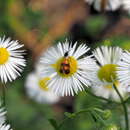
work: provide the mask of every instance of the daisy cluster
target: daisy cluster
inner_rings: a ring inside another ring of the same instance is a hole
[[[49,48],[42,56],[41,59],[42,67],[41,72],[42,77],[50,77],[50,78],[47,82],[47,86],[56,94],[62,96],[72,95],[73,96],[76,92],[76,94],[80,91],[84,90],[85,87],[91,86],[91,87],[93,91],[97,96],[101,96],[107,98],[111,98],[115,100],[119,100],[119,97],[113,87],[113,83],[124,98],[126,98],[128,93],[130,80],[130,53],[127,51],[125,51],[118,47],[113,47],[103,46],[96,48],[93,52],[92,50],[91,55],[87,55],[91,53],[89,52],[90,48],[89,48],[84,44],[80,44],[78,47],[78,43],[72,44],[67,41],[64,43],[59,43],[53,47]]]
[[[122,8],[122,9],[127,11],[130,12],[130,1],[128,0],[85,0],[89,5],[93,5],[96,10],[99,11],[114,11],[120,8]]]
[[[114,47],[102,46],[95,49],[94,51],[90,52],[90,48],[83,44],[78,45],[78,43],[73,43],[75,44],[70,43],[66,40],[65,44],[60,42],[56,45],[51,47],[45,52],[44,51],[42,55],[38,61],[35,67],[35,71],[29,74],[26,81],[25,86],[28,95],[33,99],[41,103],[45,103],[52,104],[58,102],[60,98],[59,96],[68,96],[76,94],[80,91],[84,90],[85,87],[91,86],[92,90],[97,96],[101,96],[107,98],[111,98],[116,100],[120,99],[113,87],[113,83],[123,97],[126,98],[128,93],[126,92],[130,92],[130,86],[129,88],[130,80],[130,53],[127,51],[125,51],[118,47]],[[0,38],[0,77],[1,83],[6,83],[8,80],[11,81],[15,80],[19,75],[20,77],[20,72],[22,72],[23,68],[26,64],[25,60],[23,55],[25,54],[25,50],[20,49],[24,46],[15,41],[11,41],[11,39]]]

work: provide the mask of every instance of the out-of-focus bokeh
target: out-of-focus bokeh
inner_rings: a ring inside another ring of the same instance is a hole
[[[102,102],[89,95],[87,95],[83,92],[81,92],[77,95],[73,97],[63,97],[56,103],[52,105],[39,103],[34,100],[29,98],[26,91],[25,86],[25,81],[27,76],[30,72],[34,70],[34,66],[39,58],[40,54],[44,52],[50,46],[60,41],[65,41],[66,38],[73,42],[84,43],[93,49],[97,46],[104,44],[105,45],[110,45],[119,46],[126,49],[130,49],[130,15],[125,11],[119,8],[119,9],[113,12],[112,11],[106,12],[100,12],[96,11],[93,7],[89,5],[83,0],[17,0],[0,0],[0,9],[1,13],[0,18],[0,36],[3,37],[3,36],[10,37],[15,40],[16,39],[21,43],[25,45],[27,55],[25,57],[27,61],[27,65],[22,76],[12,83],[7,83],[6,96],[6,105],[8,120],[14,130],[53,130],[53,128],[47,119],[54,118],[59,122],[64,118],[64,111],[73,112],[85,108],[92,106],[98,106],[104,109],[112,108],[116,106],[113,104]],[[72,120],[67,120],[61,129],[65,130],[67,129],[70,130],[96,130],[97,128],[90,114],[84,114]],[[113,113],[112,118],[107,121],[120,125],[120,120],[122,117],[122,108],[117,106],[119,109],[112,109]]]

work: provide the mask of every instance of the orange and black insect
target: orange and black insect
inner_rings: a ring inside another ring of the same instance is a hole
[[[62,63],[61,64],[60,69],[60,73],[65,74],[69,74],[70,72],[70,67],[68,53],[70,52],[67,52],[69,51],[65,52],[64,57],[64,59]]]

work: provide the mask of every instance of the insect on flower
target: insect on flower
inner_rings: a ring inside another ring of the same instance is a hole
[[[60,69],[60,73],[67,74],[71,73],[70,72],[70,66],[69,59],[70,61],[69,56],[69,51],[67,51],[66,53],[65,51],[63,62],[61,64]]]
[[[41,59],[41,62],[44,67],[42,70],[42,77],[50,77],[50,79],[47,83],[48,87],[49,88],[56,94],[60,96],[65,96],[77,94],[78,92],[83,90],[85,86],[90,86],[91,83],[89,82],[88,75],[88,71],[92,71],[91,70],[90,68],[95,69],[95,64],[92,62],[96,62],[89,56],[84,57],[90,49],[85,45],[84,44],[76,45],[79,43],[74,43],[73,45],[66,40],[66,42],[64,43],[59,43],[55,46],[50,48],[46,53],[44,53]],[[84,83],[84,87],[83,85]]]

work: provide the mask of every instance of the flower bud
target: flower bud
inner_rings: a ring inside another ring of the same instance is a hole
[[[105,110],[102,116],[103,119],[106,120],[110,118],[112,114],[110,110]]]
[[[102,130],[119,130],[119,129],[115,124],[111,124],[107,126]]]

